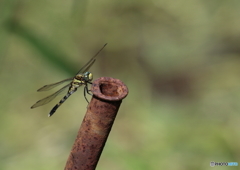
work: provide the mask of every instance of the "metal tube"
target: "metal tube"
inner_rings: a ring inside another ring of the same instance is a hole
[[[101,154],[108,136],[110,132],[119,108],[123,99],[127,96],[128,90],[126,86],[120,80],[107,77],[101,77],[93,82],[91,90],[93,96],[87,108],[87,111],[79,130],[77,137],[73,146],[64,170],[94,170],[96,167]]]

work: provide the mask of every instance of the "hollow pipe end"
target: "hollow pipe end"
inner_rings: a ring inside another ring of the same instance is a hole
[[[112,78],[110,77],[101,77],[92,82],[91,93],[92,91],[93,95],[101,99],[109,101],[118,101],[124,99],[128,94],[128,89],[127,87],[121,80]]]

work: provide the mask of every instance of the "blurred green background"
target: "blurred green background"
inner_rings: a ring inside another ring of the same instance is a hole
[[[111,0],[96,1],[76,0],[68,1],[44,0],[40,1],[16,0],[1,0],[0,5],[0,108],[0,170],[24,170],[28,169],[41,170],[55,170],[64,169],[69,153],[86,110],[86,102],[83,96],[83,89],[80,89],[65,102],[50,119],[46,116],[62,96],[47,105],[34,109],[29,109],[36,101],[56,91],[37,93],[37,89],[46,84],[53,83],[72,76],[106,43],[108,44],[98,57],[96,62],[90,70],[94,75],[94,79],[102,76],[117,78],[123,81],[129,87],[129,96],[124,99],[116,120],[98,164],[97,170],[157,170],[161,169],[182,170],[204,170],[211,169],[209,161],[224,162],[240,162],[240,62],[240,1],[232,0],[182,0],[176,1],[158,0],[146,1],[129,0],[117,1]],[[217,167],[221,169],[237,169],[240,167]]]

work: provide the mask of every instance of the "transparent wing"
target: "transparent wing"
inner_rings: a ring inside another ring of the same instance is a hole
[[[53,99],[66,89],[68,88],[66,87],[68,87],[72,84],[69,84],[65,86],[53,94],[42,99],[36,102],[31,108],[35,108],[46,104],[53,100]]]
[[[77,74],[86,72],[93,64],[95,61],[97,56],[103,49],[107,44],[108,43],[104,44],[104,45],[91,59],[79,70]]]
[[[68,81],[73,80],[73,78],[70,78],[63,80],[59,82],[47,85],[44,86],[37,90],[38,92],[45,91],[49,90],[56,87],[61,84]]]
[[[78,74],[83,73],[84,73],[89,70],[92,65],[93,65],[96,60],[95,58],[93,61],[92,59],[90,63],[88,63],[87,67],[86,67],[82,70],[78,72]]]

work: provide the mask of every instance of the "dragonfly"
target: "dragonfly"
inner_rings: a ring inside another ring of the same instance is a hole
[[[87,102],[89,103],[86,96],[86,93],[90,95],[92,95],[90,92],[89,88],[88,90],[88,84],[92,84],[93,76],[94,75],[90,72],[88,72],[88,71],[92,65],[93,65],[96,60],[96,58],[98,55],[104,48],[107,44],[107,42],[83,67],[79,70],[75,76],[58,82],[47,85],[44,86],[37,90],[38,92],[47,91],[56,87],[66,82],[72,81],[51,95],[44,98],[36,102],[31,108],[32,109],[46,104],[53,100],[54,98],[60,94],[66,89],[68,88],[68,91],[66,95],[53,107],[48,116],[49,117],[51,117],[62,104],[75,92],[76,92],[79,87],[83,85],[84,87],[84,96]]]

